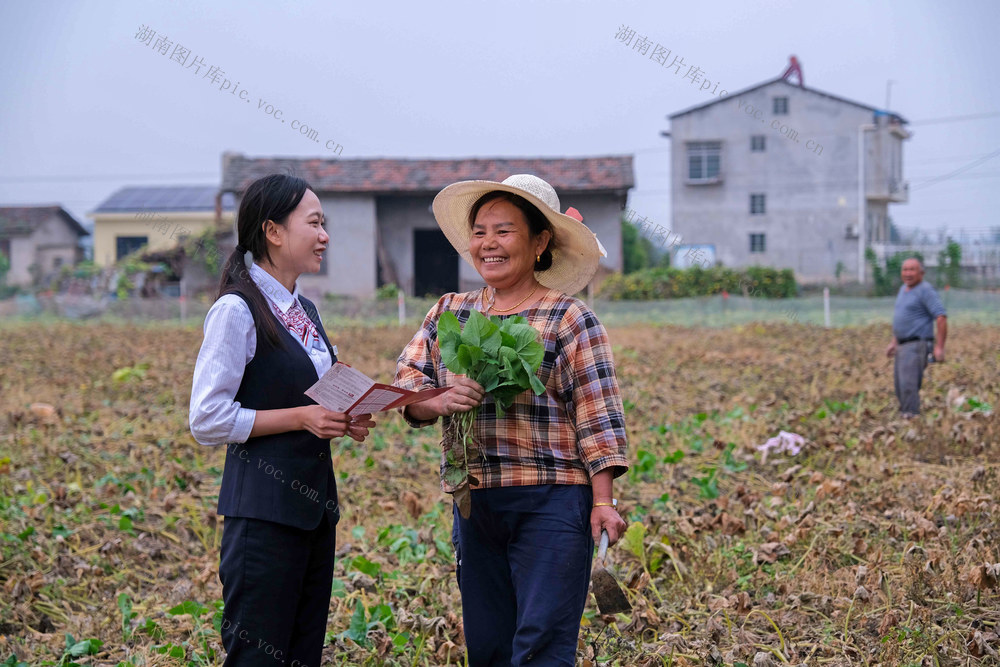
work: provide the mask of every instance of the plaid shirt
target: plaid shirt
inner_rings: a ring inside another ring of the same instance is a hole
[[[541,397],[528,390],[521,394],[502,418],[498,418],[492,396],[485,397],[474,425],[474,434],[482,454],[469,462],[469,471],[480,480],[479,488],[550,484],[590,484],[590,475],[611,467],[616,478],[627,470],[626,437],[623,407],[606,330],[584,302],[551,289],[538,303],[521,313],[540,333],[546,351],[537,375],[547,390]],[[444,295],[428,313],[422,326],[398,358],[395,385],[414,391],[453,384],[454,375],[444,366],[436,340],[439,315],[452,310],[464,326],[472,308],[482,310],[482,290],[466,293]],[[411,426],[421,427],[437,422],[413,420],[404,410],[404,417]],[[442,481],[444,491],[454,490]],[[451,417],[445,417],[445,429]]]

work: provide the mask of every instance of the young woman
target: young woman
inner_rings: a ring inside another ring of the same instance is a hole
[[[420,329],[398,359],[395,385],[414,390],[443,386],[451,388],[433,399],[405,407],[402,415],[414,427],[426,426],[482,405],[473,429],[483,455],[469,462],[469,470],[480,482],[471,490],[471,512],[468,520],[455,510],[453,529],[469,666],[492,667],[529,664],[574,666],[580,623],[586,601],[594,542],[606,529],[612,544],[624,533],[625,523],[614,508],[613,479],[627,471],[625,420],[607,332],[586,304],[572,296],[584,288],[594,275],[602,249],[594,234],[576,218],[561,213],[558,196],[550,184],[532,175],[514,175],[500,183],[473,180],[447,186],[434,200],[433,209],[437,222],[459,254],[477,270],[487,287],[470,292],[445,294],[430,311]],[[501,418],[478,382],[451,373],[442,361],[436,336],[439,315],[451,311],[464,323],[473,309],[502,317],[522,315],[539,331],[546,351],[538,375],[547,390],[544,395],[523,392]]]
[[[314,304],[298,294],[297,279],[303,273],[318,271],[329,242],[320,201],[304,180],[286,175],[271,175],[255,181],[246,189],[237,215],[238,244],[224,267],[218,298],[206,316],[203,341],[194,372],[189,418],[192,435],[204,446],[228,445],[217,513],[225,516],[219,568],[225,606],[221,637],[227,652],[225,665],[257,665],[294,664],[319,667],[326,628],[334,566],[335,528],[340,516],[335,476],[330,459],[330,439],[347,435],[361,443],[374,423],[367,414],[356,418],[326,410],[303,393],[337,360]],[[244,258],[249,251],[254,262],[248,269]]]

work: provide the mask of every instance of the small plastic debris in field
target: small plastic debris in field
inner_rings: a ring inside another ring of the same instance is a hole
[[[778,436],[770,438],[768,441],[761,445],[757,446],[757,451],[763,452],[763,462],[766,462],[768,455],[773,452],[778,454],[785,453],[794,456],[800,453],[805,444],[805,439],[800,435],[793,433],[784,431],[780,431]]]

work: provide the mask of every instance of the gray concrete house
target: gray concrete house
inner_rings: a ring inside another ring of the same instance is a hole
[[[332,243],[320,273],[301,276],[300,287],[311,295],[334,294],[370,297],[379,286],[394,282],[407,294],[419,296],[474,289],[483,284],[477,273],[459,257],[437,226],[430,208],[433,198],[444,187],[457,181],[478,179],[500,181],[513,174],[528,173],[539,176],[557,188],[563,210],[572,206],[579,210],[608,252],[602,263],[607,272],[622,270],[621,213],[634,182],[631,156],[530,159],[325,159],[251,158],[229,152],[223,156],[222,192],[238,195],[252,181],[270,173],[292,173],[310,182],[322,202]]]
[[[0,252],[10,260],[10,268],[6,278],[6,284],[27,286],[36,283],[43,284],[65,265],[74,265],[84,257],[79,239],[90,234],[73,216],[59,205],[40,206],[0,207]]]
[[[801,73],[797,86],[783,76],[670,115],[672,188],[672,228],[684,241],[674,252],[676,265],[692,264],[691,251],[713,262],[736,268],[758,265],[792,269],[801,282],[830,281],[837,276],[864,281],[864,249],[889,240],[889,204],[907,202],[909,188],[902,175],[902,144],[909,136],[902,116],[801,85]]]

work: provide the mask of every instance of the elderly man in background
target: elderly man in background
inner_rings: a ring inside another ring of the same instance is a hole
[[[895,357],[894,372],[895,392],[900,404],[900,413],[905,419],[920,413],[919,393],[924,369],[929,361],[944,362],[944,347],[947,334],[946,310],[933,287],[923,280],[924,268],[919,259],[911,258],[904,261],[901,272],[903,282],[896,299],[893,320],[893,339],[887,350],[887,356]]]

